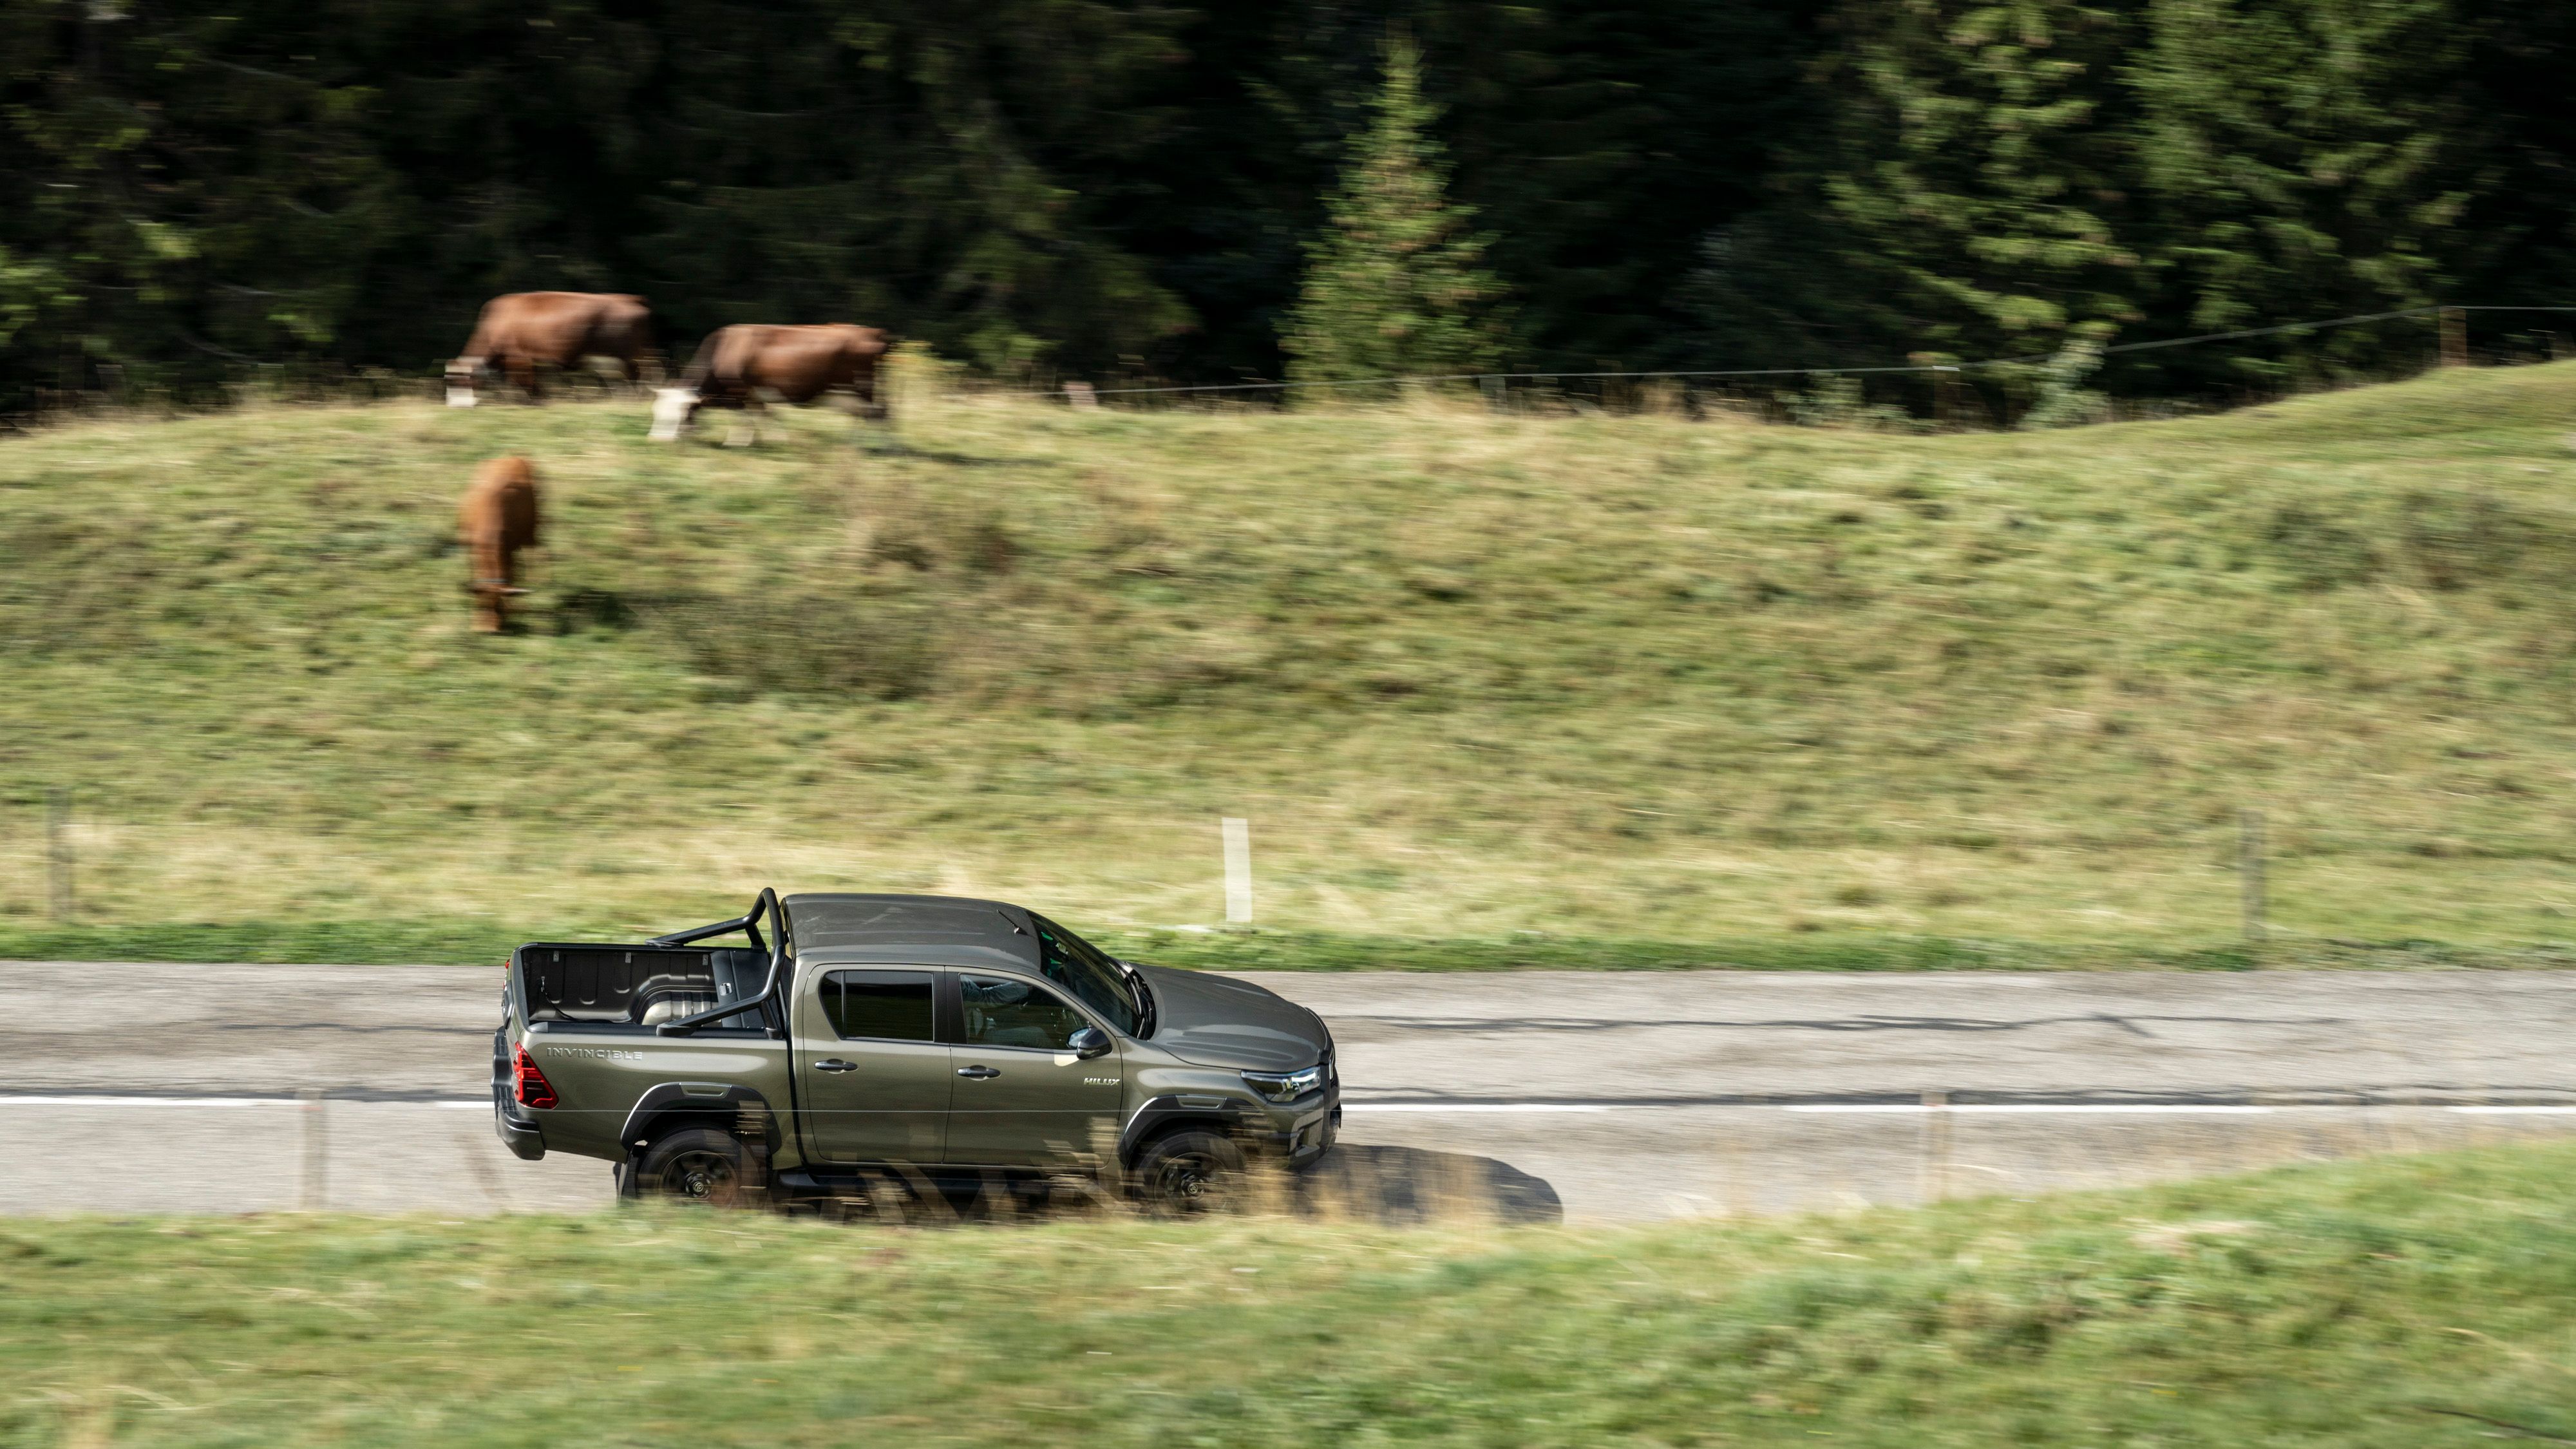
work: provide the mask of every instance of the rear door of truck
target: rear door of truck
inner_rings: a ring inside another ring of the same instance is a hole
[[[792,1000],[791,1035],[804,1137],[811,1156],[823,1162],[937,1165],[945,1158],[954,1078],[950,1047],[940,1042],[936,1022],[941,973],[933,968],[828,967],[808,973]]]

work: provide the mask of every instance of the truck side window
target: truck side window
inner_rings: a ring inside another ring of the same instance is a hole
[[[1087,1018],[1045,989],[1023,980],[962,974],[958,978],[964,1014],[963,1041],[968,1044],[1066,1051],[1073,1033],[1090,1024]]]
[[[1122,1032],[1134,1033],[1142,1017],[1133,985],[1113,960],[1069,931],[1043,917],[1031,916],[1041,950],[1040,974],[1067,990]]]
[[[921,971],[842,971],[828,974],[818,988],[823,1009],[839,1038],[930,1042],[934,1040],[933,1011],[933,973]]]

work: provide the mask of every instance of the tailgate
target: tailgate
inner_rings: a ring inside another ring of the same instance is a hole
[[[512,1050],[524,1049],[556,1101],[542,1110],[521,1106],[511,1099],[511,1079],[505,1070],[497,1083],[503,1139],[524,1156],[535,1156],[518,1141],[514,1123],[533,1128],[544,1149],[615,1159],[624,1156],[620,1133],[637,1104],[656,1089],[673,1083],[764,1086],[784,1071],[784,1046],[769,1039],[764,1008],[755,1006],[684,1036],[664,1036],[657,1025],[758,993],[767,967],[764,954],[744,949],[533,942],[512,954],[510,1001],[517,1032]]]

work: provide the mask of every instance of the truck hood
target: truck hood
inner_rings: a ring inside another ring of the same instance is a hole
[[[1330,1038],[1318,1016],[1264,988],[1203,972],[1137,965],[1153,994],[1159,1014],[1150,1043],[1193,1065],[1264,1071],[1292,1071],[1315,1065],[1327,1049]]]

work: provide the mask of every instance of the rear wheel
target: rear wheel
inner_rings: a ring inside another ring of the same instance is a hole
[[[1202,1129],[1182,1129],[1152,1143],[1139,1160],[1135,1177],[1137,1195],[1149,1211],[1178,1217],[1227,1210],[1240,1203],[1245,1179],[1245,1159],[1239,1146],[1226,1135]]]
[[[757,1170],[740,1142],[729,1133],[704,1127],[683,1129],[656,1140],[635,1163],[632,1176],[640,1196],[649,1199],[724,1207],[748,1206],[757,1187]]]

